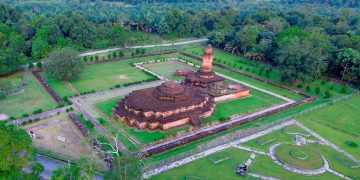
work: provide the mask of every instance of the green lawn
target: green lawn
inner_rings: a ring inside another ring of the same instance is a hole
[[[251,92],[251,96],[249,97],[229,101],[217,104],[216,107],[215,111],[211,118],[204,120],[204,123],[209,123],[213,122],[218,121],[221,119],[228,118],[233,115],[237,114],[250,113],[266,108],[275,104],[279,104],[283,102],[282,100],[277,98],[273,96],[259,91],[252,88]]]
[[[23,113],[31,114],[38,109],[48,110],[57,107],[56,103],[53,99],[36,79],[33,75],[29,75],[28,81],[25,85],[24,92],[14,95],[8,97],[4,99],[0,100],[0,114],[3,113],[17,118],[21,117]]]
[[[150,178],[153,180],[184,180],[191,177],[191,176],[196,177],[206,178],[210,180],[218,180],[221,176],[221,179],[227,180],[236,179],[255,179],[248,177],[242,177],[236,174],[234,170],[238,165],[244,162],[247,158],[249,154],[248,152],[233,148],[229,148],[224,151],[231,155],[231,158],[221,162],[217,164],[215,164],[206,157],[190,163],[172,170],[166,172],[157,176]]]
[[[287,144],[282,144],[277,147],[275,151],[279,159],[283,161],[284,163],[303,169],[317,169],[321,168],[324,164],[322,157],[315,151],[309,148],[303,147],[304,146],[299,146]],[[304,158],[305,159],[300,159],[300,158]]]
[[[295,142],[294,140],[294,136],[292,135],[287,134],[282,131],[276,131],[272,133],[271,133],[253,140],[242,143],[241,145],[250,147],[256,149],[268,152],[268,151],[271,146],[280,142]]]
[[[312,176],[305,176],[294,173],[285,169],[274,162],[270,157],[262,155],[258,155],[253,163],[250,168],[250,172],[262,175],[269,176],[282,179],[300,179],[313,180],[320,179],[333,180],[342,179],[337,176],[330,173],[325,173],[320,175]]]
[[[337,104],[331,105],[322,109],[309,113],[297,119],[297,120],[301,122],[306,126],[319,134],[331,142],[360,159],[360,117],[360,113],[359,109],[360,105],[360,95],[351,99]]]
[[[110,118],[112,115],[113,110],[118,102],[120,102],[121,98],[117,99],[114,99],[102,102],[97,103],[95,104],[96,108],[100,110],[103,113]]]
[[[168,61],[157,62],[153,63],[145,64],[143,66],[148,69],[168,79],[175,80],[179,81],[180,80],[184,78],[180,77],[174,77],[173,74],[176,70],[182,69],[184,68],[191,69],[195,71],[196,71],[196,68],[192,66],[184,64],[184,63],[174,60],[170,60]]]

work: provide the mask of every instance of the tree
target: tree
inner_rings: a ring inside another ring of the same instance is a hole
[[[0,137],[2,137],[0,140],[1,153],[0,154],[0,177],[4,177],[7,179],[20,179],[19,177],[21,174],[21,170],[28,164],[30,160],[33,156],[33,152],[31,147],[32,141],[30,137],[26,131],[22,129],[18,128],[14,126],[6,126],[4,123],[0,122]]]
[[[124,156],[115,158],[113,161],[113,169],[107,172],[104,179],[115,180],[134,180],[141,179],[142,177],[142,171],[141,173],[142,167],[141,158],[138,154],[133,154],[125,153]]]
[[[236,34],[237,39],[238,37],[239,45],[243,54],[246,54],[247,51],[255,47],[256,47],[257,41],[257,39],[259,32],[256,26],[252,26],[246,25]]]
[[[338,56],[336,62],[337,65],[341,66],[342,70],[341,75],[341,82],[344,80],[348,82],[353,81],[357,81],[355,80],[360,79],[360,53],[357,51],[351,48],[347,48],[342,50],[338,53]]]
[[[296,38],[289,41],[289,43],[283,44],[279,47],[275,61],[281,69],[281,77],[283,81],[287,82],[292,84],[297,83],[300,81],[307,81],[316,79],[320,77],[325,68],[323,60],[324,62],[325,57],[322,53],[320,49],[316,48],[314,44],[307,40],[301,40]]]
[[[97,168],[97,163],[94,158],[96,157],[94,156],[92,157],[83,157],[78,161],[78,165],[81,170],[86,173],[86,179],[94,179],[94,175]]]
[[[80,76],[84,66],[83,61],[81,61],[79,57],[77,52],[69,48],[64,48],[66,49],[62,49],[53,51],[45,61],[45,70],[55,77],[62,80],[70,80],[78,78]]]
[[[81,172],[80,168],[77,167],[69,164],[63,167],[61,167],[53,171],[52,170],[52,175],[51,180],[83,180],[87,179],[81,174]]]

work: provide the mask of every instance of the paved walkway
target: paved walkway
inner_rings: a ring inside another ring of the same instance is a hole
[[[318,134],[308,128],[301,123],[297,121],[295,121],[296,125],[302,128],[318,139],[319,139],[323,142],[328,146],[343,154],[353,161],[358,163],[359,164],[360,164],[360,160],[357,159],[353,156],[340,148],[334,144],[322,137]]]
[[[30,120],[39,119],[43,119],[47,118],[51,116],[57,115],[59,113],[66,112],[66,109],[71,109],[69,108],[74,107],[72,105],[64,107],[55,109],[41,113],[37,114],[34,114],[27,117],[22,118],[12,121],[8,122],[7,125],[20,125],[24,122],[26,122]]]
[[[256,174],[252,173],[248,173],[246,174],[252,177],[259,178],[257,179],[270,180],[281,180],[279,179],[267,176]]]
[[[193,40],[183,41],[171,43],[156,44],[152,45],[148,45],[134,46],[122,48],[122,47],[109,48],[109,49],[93,51],[89,52],[87,52],[80,54],[81,57],[86,56],[99,54],[106,53],[114,51],[117,51],[123,49],[132,49],[145,48],[162,47],[178,45],[183,45],[195,43],[202,42],[208,42],[209,39],[207,38],[200,38],[202,39],[197,39]]]
[[[178,167],[196,160],[207,156],[224,150],[230,147],[235,147],[240,143],[252,140],[260,137],[275,131],[283,128],[290,125],[294,124],[294,121],[291,120],[278,125],[272,127],[263,131],[257,133],[237,140],[226,144],[222,145],[206,150],[202,152],[175,162],[153,169],[147,172],[143,173],[143,178],[147,179],[153,176],[169,170]]]

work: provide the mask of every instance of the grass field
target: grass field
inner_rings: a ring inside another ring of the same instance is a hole
[[[103,113],[110,118],[111,118],[113,110],[118,102],[120,102],[121,98],[117,99],[115,99],[102,102],[97,103],[95,104],[96,108],[100,110]]]
[[[48,110],[56,107],[57,105],[53,99],[46,91],[36,79],[33,75],[29,75],[28,81],[25,85],[24,92],[14,95],[8,97],[4,99],[0,100],[0,114],[3,113],[17,118],[21,117],[23,113],[31,114],[38,109]]]
[[[216,180],[220,178],[225,180],[236,179],[253,179],[251,178],[247,178],[241,177],[234,172],[234,169],[240,164],[244,162],[247,158],[249,154],[248,152],[233,148],[230,148],[224,151],[232,156],[231,158],[217,164],[215,164],[210,160],[206,157],[190,163],[186,165],[180,167],[151,178],[153,180],[184,180],[190,177],[189,176],[206,178],[210,180]]]
[[[360,96],[356,96],[351,99],[337,104],[331,105],[322,109],[309,113],[297,119],[299,121],[331,142],[350,153],[359,159],[360,159],[360,117],[360,113],[359,109],[360,105]]]
[[[117,85],[122,85],[128,83],[136,82],[144,80],[153,77],[139,70],[132,66],[129,62],[125,61],[115,61],[117,62],[112,62],[90,65],[86,66],[82,74],[80,79],[69,81],[79,92],[87,92],[92,90],[99,91],[103,90],[108,89]],[[58,80],[56,80],[47,75],[46,75],[51,85],[56,85],[52,87],[63,97],[65,95],[70,95],[69,91],[66,92],[57,86]],[[64,85],[61,86],[64,88]]]
[[[306,148],[302,146],[299,146],[287,144],[279,145],[276,149],[276,153],[279,159],[283,161],[284,163],[303,169],[318,169],[322,167],[324,165],[322,157],[315,151],[309,148]],[[299,159],[302,158],[304,159]]]
[[[273,96],[259,91],[252,88],[251,92],[251,96],[245,98],[234,100],[229,101],[217,104],[216,107],[215,111],[211,118],[204,120],[204,123],[208,123],[218,121],[225,118],[229,118],[231,116],[236,114],[251,113],[267,107],[271,106],[275,104],[279,104],[283,102],[282,100],[277,98]]]
[[[145,64],[143,66],[151,71],[152,71],[168,79],[175,80],[180,81],[178,80],[184,79],[181,77],[174,77],[173,74],[175,71],[180,69],[184,69],[184,68],[196,71],[196,68],[192,66],[184,64],[184,63],[176,61],[177,60],[170,60],[166,61],[153,63]]]

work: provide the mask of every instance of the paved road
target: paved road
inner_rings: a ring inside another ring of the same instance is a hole
[[[201,42],[206,42],[210,39],[206,38],[200,38],[202,39],[197,39],[193,40],[183,41],[172,43],[157,44],[151,45],[144,45],[138,46],[124,47],[126,48],[119,47],[111,48],[103,50],[93,51],[80,54],[81,57],[86,56],[93,55],[110,52],[115,51],[122,49],[130,49],[145,48],[162,47],[177,45],[182,45]]]

